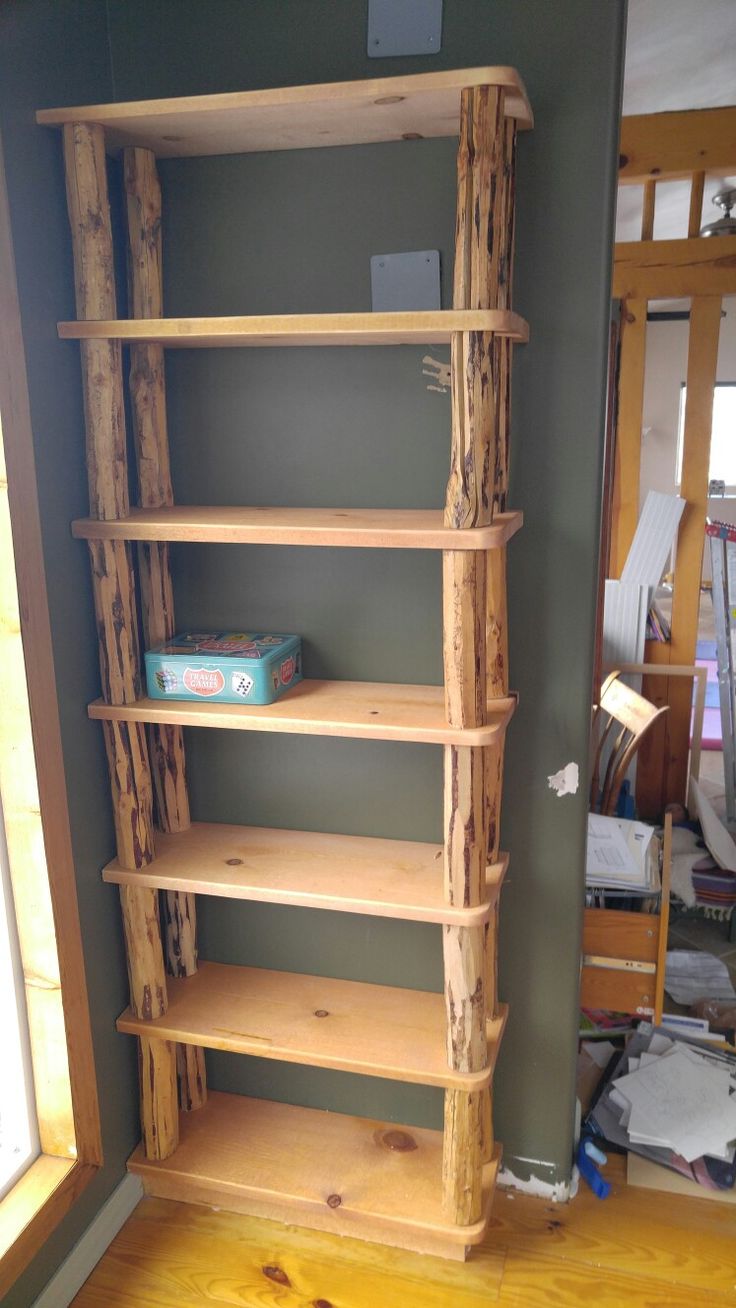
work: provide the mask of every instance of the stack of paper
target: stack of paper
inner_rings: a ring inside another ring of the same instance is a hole
[[[702,999],[722,1001],[736,1000],[736,996],[727,965],[719,958],[705,951],[672,950],[667,952],[665,987],[667,992],[676,1003],[689,1006]]]
[[[628,1057],[627,1074],[617,1077],[610,1089],[610,1099],[622,1112],[620,1123],[631,1143],[670,1150],[689,1164],[704,1156],[729,1161],[734,1157],[733,1143],[736,1139],[736,1097],[730,1093],[733,1086],[732,1070],[713,1059],[709,1052],[684,1043],[671,1041],[660,1032],[650,1038],[648,1049],[637,1056]]]
[[[642,1022],[611,1070],[585,1124],[610,1144],[663,1165],[710,1190],[732,1189],[736,1182],[736,1152],[732,1143],[736,1137],[736,1055],[706,1043],[707,1035],[697,1036]],[[681,1151],[690,1154],[699,1149],[707,1151],[687,1161]],[[665,1140],[667,1144],[649,1144],[646,1140]]]
[[[589,889],[600,888],[635,894],[653,894],[659,890],[657,859],[650,842],[655,829],[642,823],[590,813],[588,817],[588,832],[586,866],[586,885]]]

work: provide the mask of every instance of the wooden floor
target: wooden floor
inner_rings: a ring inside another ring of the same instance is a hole
[[[74,1301],[75,1308],[485,1308],[493,1302],[513,1308],[698,1308],[736,1303],[736,1220],[732,1206],[625,1187],[623,1165],[616,1158],[606,1171],[615,1182],[611,1198],[600,1202],[584,1187],[572,1204],[562,1206],[507,1191],[498,1191],[489,1239],[464,1265],[196,1206],[146,1198],[135,1211]]]

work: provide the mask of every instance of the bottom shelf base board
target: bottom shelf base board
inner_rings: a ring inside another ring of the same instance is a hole
[[[487,1227],[501,1150],[484,1169],[483,1217],[473,1225],[460,1227],[448,1222],[441,1207],[442,1133],[212,1091],[201,1109],[180,1115],[180,1145],[171,1157],[163,1161],[146,1160],[141,1144],[128,1162],[129,1170],[141,1177],[146,1193],[156,1197],[211,1205],[232,1211],[463,1261],[470,1247],[482,1241]]]

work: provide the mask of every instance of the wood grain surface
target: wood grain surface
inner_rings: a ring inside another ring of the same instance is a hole
[[[56,125],[68,122],[89,122],[103,124],[108,146],[135,145],[147,147],[160,156],[178,157],[345,145],[423,137],[446,137],[458,134],[461,89],[474,86],[498,86],[505,90],[506,113],[522,127],[531,127],[533,119],[522,80],[514,68],[505,67],[479,67],[355,81],[99,105],[43,109],[36,114],[38,123]]]
[[[602,1203],[585,1187],[569,1205],[555,1204],[511,1191],[496,1190],[489,1233],[463,1265],[330,1234],[148,1197],[140,1204],[74,1301],[74,1308],[309,1308],[483,1308],[498,1302],[508,1308],[667,1308],[719,1308],[736,1302],[733,1262],[733,1208],[727,1205],[626,1187],[622,1161],[612,1158],[605,1171],[614,1184],[610,1198]]]
[[[487,723],[481,727],[464,729],[447,725],[444,711],[444,692],[442,687],[386,683],[304,680],[281,699],[265,707],[217,703],[183,701],[173,702],[144,698],[135,703],[118,706],[99,700],[88,706],[90,718],[117,722],[165,722],[192,726],[244,730],[268,731],[368,739],[400,740],[439,744],[454,743],[471,745],[488,744],[505,728],[513,713],[516,702],[512,697],[489,702]]]
[[[69,321],[58,323],[59,338],[98,341],[159,342],[166,346],[184,348],[240,347],[450,344],[454,335],[467,332],[497,333],[521,342],[528,340],[529,330],[526,321],[514,312],[497,310],[430,311],[267,315],[208,318],[108,319],[92,321]]]
[[[456,922],[470,925],[485,920],[497,897],[509,861],[505,854],[487,868],[473,909],[461,894],[448,903],[444,895],[442,846],[422,842],[195,822],[186,832],[157,837],[156,858],[145,870],[130,871],[114,860],[104,869],[103,878],[111,883],[145,885],[169,891],[175,889],[193,893],[431,922]]]
[[[258,968],[201,962],[194,976],[169,980],[169,1005],[165,1013],[149,1021],[128,1009],[117,1022],[119,1031],[277,1060],[337,1069],[421,1084],[477,1089],[488,1083],[504,1023],[503,1016],[488,1026],[488,1063],[484,1070],[466,1066],[454,1072],[446,1065],[444,999],[436,993]]]
[[[523,516],[519,511],[497,515],[492,524],[459,533],[444,525],[442,510],[420,510],[188,506],[164,506],[152,509],[134,509],[126,516],[116,521],[81,519],[72,523],[72,535],[89,540],[169,541],[223,543],[244,543],[375,548],[449,549],[455,551],[494,550],[503,546],[521,528]],[[168,633],[151,637],[152,643],[160,643]]]

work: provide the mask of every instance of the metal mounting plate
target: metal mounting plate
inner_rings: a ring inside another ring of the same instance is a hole
[[[437,310],[441,309],[440,286],[440,267],[439,250],[424,250],[371,256],[371,277],[372,311],[394,312],[417,310]]]
[[[369,0],[368,13],[368,33],[367,52],[370,57],[379,58],[392,56],[430,54],[437,53],[441,46],[442,10],[442,0]]]

